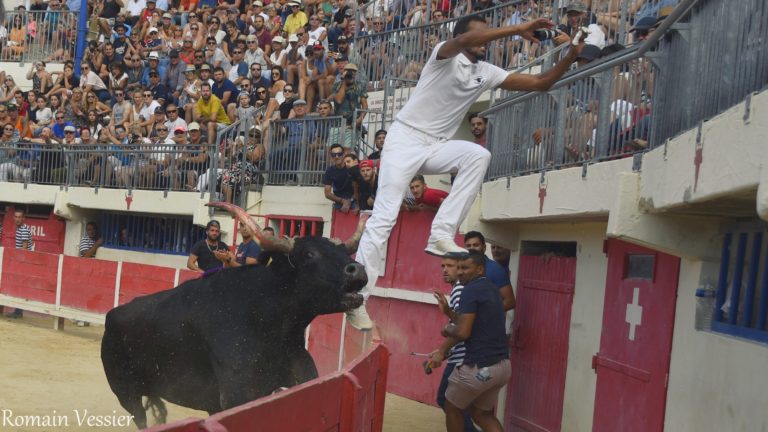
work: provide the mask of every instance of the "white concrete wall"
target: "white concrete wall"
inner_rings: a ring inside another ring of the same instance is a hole
[[[607,258],[603,251],[603,241],[605,237],[606,224],[599,222],[539,224],[516,224],[510,231],[510,236],[519,238],[518,246],[524,241],[544,241],[577,242],[576,282],[571,315],[568,356],[562,422],[562,430],[570,432],[588,432],[592,430],[592,417],[596,384],[596,376],[591,367],[592,357],[599,349],[602,324],[603,304],[607,263]],[[517,283],[520,248],[516,247],[510,256],[511,278],[516,291]]]
[[[686,432],[714,431],[747,432],[768,430],[768,398],[765,393],[768,386],[768,375],[765,370],[768,365],[768,346],[716,333],[694,329],[696,299],[695,290],[699,284],[702,262],[682,259],[680,271],[665,422],[665,431]]]
[[[33,62],[27,61],[22,64],[18,62],[0,62],[0,70],[4,70],[9,75],[13,76],[15,82],[22,90],[26,91],[32,89],[32,81],[26,79],[26,75],[29,71],[33,64]],[[61,72],[63,69],[63,63],[50,63],[46,65],[46,70],[51,73],[54,72]],[[6,5],[6,10],[10,10],[9,9]],[[13,7],[17,6],[15,3]]]

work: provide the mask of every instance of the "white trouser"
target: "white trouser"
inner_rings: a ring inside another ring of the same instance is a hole
[[[398,216],[402,201],[413,177],[417,174],[439,174],[458,171],[449,195],[441,205],[432,223],[430,242],[445,239],[453,240],[458,227],[466,216],[480,188],[490,160],[490,153],[480,145],[471,142],[434,137],[396,121],[388,131],[382,155],[378,187],[372,215],[366,224],[365,231],[361,239],[356,257],[359,263],[365,266],[369,282],[362,292],[366,300],[379,275],[384,273],[387,240]]]

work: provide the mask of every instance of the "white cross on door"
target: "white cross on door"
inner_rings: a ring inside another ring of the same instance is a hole
[[[631,342],[635,340],[636,327],[642,324],[642,314],[643,308],[639,304],[639,296],[640,288],[635,287],[633,293],[633,298],[632,303],[628,304],[626,310],[625,321],[630,324],[628,337]]]

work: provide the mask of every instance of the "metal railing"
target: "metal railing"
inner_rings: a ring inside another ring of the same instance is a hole
[[[321,117],[317,116],[308,116],[301,119],[276,120],[270,123],[266,160],[267,185],[291,185],[314,186],[322,185],[322,176],[328,165],[327,151],[330,146],[337,143],[349,148],[353,147],[354,139],[352,126],[348,126],[342,116]]]
[[[5,14],[5,27],[7,31],[7,38],[0,41],[0,61],[10,61],[29,62],[41,60],[46,61],[55,61],[74,60],[77,35],[78,12],[68,11],[50,10],[48,11],[34,11],[26,12],[10,11]]]
[[[0,175],[0,181],[58,185],[65,187],[76,186],[82,187],[134,189],[176,191],[195,191],[199,176],[206,172],[213,149],[213,145],[187,145],[153,144],[138,140],[126,145],[98,144],[49,144],[20,142],[11,147],[3,148],[9,156]],[[200,158],[205,155],[203,162],[192,161],[191,157]]]
[[[534,3],[529,0],[514,0],[497,6],[479,11],[465,11],[442,20],[435,20],[428,17],[412,26],[402,20],[396,20],[383,27],[368,27],[370,32],[356,34],[353,46],[354,52],[350,57],[366,75],[371,91],[384,88],[385,76],[417,80],[432,50],[437,43],[451,38],[456,22],[464,15],[470,13],[484,16],[491,28],[526,22],[541,17],[551,18],[556,24],[567,24],[567,18],[562,7],[569,3],[547,0]],[[556,56],[545,56],[555,47],[551,39],[535,44],[516,36],[493,41],[489,44],[486,61],[508,70],[516,69],[531,64],[537,64],[545,69],[557,60]],[[629,34],[632,2],[628,0],[596,0],[591,2],[590,16],[594,16],[607,39],[606,43],[630,44]],[[358,9],[358,20],[366,21],[366,16],[380,1],[374,0]],[[405,2],[395,2],[393,16],[411,16],[408,10],[396,9]],[[375,15],[367,21],[375,21],[379,17]],[[426,6],[430,8],[431,0]]]
[[[217,142],[219,146],[216,168],[216,182],[208,181],[208,189],[212,197],[216,191],[220,192],[224,200],[235,203],[243,208],[247,208],[247,191],[252,190],[260,191],[264,183],[264,174],[266,152],[265,141],[265,133],[257,126],[255,117],[241,119],[217,133]]]
[[[750,1],[746,8],[734,6],[722,0],[684,0],[646,41],[571,72],[545,93],[532,92],[512,94],[481,114],[490,118],[489,149],[493,155],[488,177],[492,179],[625,156],[656,147],[675,135],[690,129],[699,122],[722,111],[768,83],[768,30],[764,24],[768,19],[768,6],[761,0]],[[691,21],[684,23],[680,19],[689,16]]]

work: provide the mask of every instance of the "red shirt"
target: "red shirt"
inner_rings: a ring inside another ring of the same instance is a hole
[[[430,207],[436,208],[440,206],[441,202],[448,196],[448,193],[442,190],[438,189],[426,188],[425,188],[422,198],[415,200],[419,204],[424,204]]]

